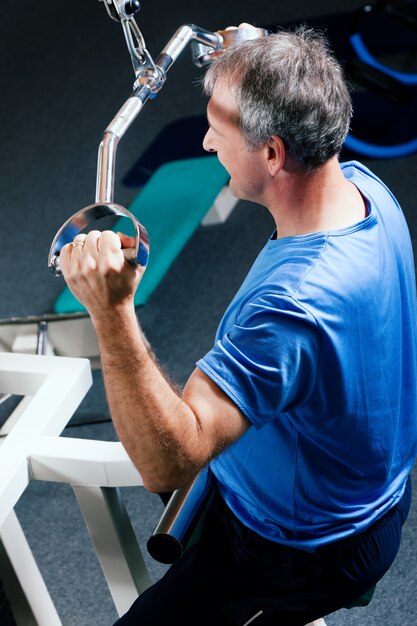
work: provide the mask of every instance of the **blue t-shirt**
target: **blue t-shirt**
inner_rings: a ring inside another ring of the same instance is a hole
[[[367,201],[368,215],[362,221],[343,229],[268,241],[222,319],[213,349],[197,364],[239,407],[253,426],[210,464],[224,500],[243,523],[268,539],[310,551],[320,545],[362,531],[400,500],[417,451],[417,355],[415,279],[412,249],[407,225],[398,203],[382,182],[358,162],[341,165],[345,177],[355,184]]]

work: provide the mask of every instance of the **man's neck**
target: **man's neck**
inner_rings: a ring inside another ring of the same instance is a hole
[[[275,220],[277,227],[278,238],[301,235],[330,230],[336,230],[347,227],[363,219],[366,214],[365,202],[358,189],[343,176],[338,160],[334,157],[326,163],[317,171],[306,173],[293,163],[287,163],[276,178],[270,188],[265,203]]]

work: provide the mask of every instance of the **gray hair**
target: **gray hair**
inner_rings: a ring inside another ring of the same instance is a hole
[[[329,48],[326,40],[322,34],[305,27],[299,27],[293,31],[283,31],[258,39],[244,42],[230,47],[210,65],[204,78],[204,90],[207,95],[212,95],[216,80],[225,78],[235,94],[239,115],[240,127],[248,146],[252,149],[270,140],[271,136],[279,136],[290,154],[308,171],[316,169],[334,155],[339,154],[349,129],[352,108],[349,90],[341,67]]]

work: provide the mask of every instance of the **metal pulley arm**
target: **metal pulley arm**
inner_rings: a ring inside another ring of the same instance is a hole
[[[112,19],[120,22],[122,27],[136,77],[135,87],[147,80],[152,82],[153,92],[158,91],[165,79],[165,73],[190,41],[194,41],[209,47],[211,51],[221,50],[223,43],[222,35],[205,30],[192,24],[180,27],[163,50],[155,63],[146,47],[144,38],[134,17],[140,9],[140,0],[99,0],[104,2],[107,12]]]
[[[115,161],[118,142],[135,119],[148,99],[154,97],[162,87],[166,79],[166,74],[186,46],[193,41],[203,45],[214,51],[222,49],[223,39],[221,35],[206,30],[194,25],[184,25],[179,28],[163,49],[155,62],[148,51],[142,34],[134,18],[134,14],[139,10],[140,4],[131,0],[112,0],[111,3],[103,0],[111,18],[121,23],[130,55],[135,74],[134,91],[104,131],[103,139],[99,147],[95,202],[100,203],[113,203],[114,187]]]
[[[104,0],[107,11],[112,19],[121,22],[134,68],[136,78],[133,92],[107,127],[99,147],[97,170],[95,203],[86,207],[69,218],[57,233],[51,245],[47,264],[56,275],[60,275],[59,256],[62,247],[74,238],[75,234],[88,227],[97,219],[108,216],[124,216],[130,218],[136,231],[135,244],[131,251],[126,251],[128,261],[137,265],[146,266],[149,253],[149,242],[146,230],[126,208],[113,203],[114,189],[115,161],[118,142],[136,118],[145,103],[150,97],[154,97],[164,84],[167,72],[189,42],[193,40],[203,43],[211,49],[220,49],[223,40],[221,36],[192,25],[180,27],[162,51],[155,63],[146,48],[144,39],[132,15],[138,10],[139,3],[134,0],[111,0]]]
[[[213,33],[192,24],[181,26],[170,39],[157,58],[155,62],[146,48],[144,39],[134,17],[140,8],[140,0],[99,0],[104,2],[107,12],[112,19],[121,23],[132,62],[135,74],[134,90],[105,130],[99,147],[97,169],[95,203],[84,208],[69,218],[57,233],[52,243],[47,264],[56,275],[60,274],[59,257],[62,247],[73,240],[76,234],[90,227],[93,222],[103,217],[114,216],[122,216],[130,218],[136,231],[135,244],[131,251],[125,251],[128,262],[146,267],[149,251],[149,242],[146,230],[126,208],[113,203],[116,154],[118,143],[138,115],[146,101],[156,95],[163,85],[168,71],[187,45],[191,42],[194,64],[200,67],[208,64],[229,45],[245,40],[264,36],[268,32],[257,28],[229,30]]]

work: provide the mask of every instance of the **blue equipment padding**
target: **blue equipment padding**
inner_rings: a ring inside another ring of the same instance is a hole
[[[159,168],[136,197],[128,208],[133,215],[146,227],[150,240],[150,255],[147,269],[135,296],[135,306],[143,306],[164,276],[181,250],[197,228],[213,204],[220,191],[229,181],[229,174],[214,155],[199,158],[180,160],[164,164]],[[54,312],[60,314],[85,311],[84,307],[72,294],[66,286],[56,300],[54,306]],[[123,218],[111,228],[115,231],[126,232]]]

